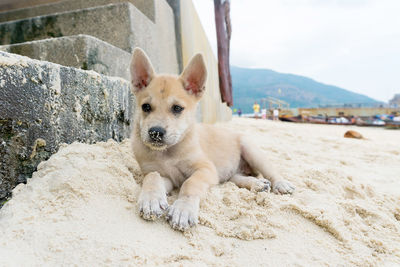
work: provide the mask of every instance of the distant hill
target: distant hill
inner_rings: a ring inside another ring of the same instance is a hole
[[[299,107],[315,107],[327,105],[338,105],[359,103],[372,105],[380,102],[361,94],[354,93],[339,87],[323,84],[306,77],[297,75],[280,73],[266,69],[255,69],[241,68],[232,66],[231,70],[233,89],[233,99],[235,108],[241,108],[243,113],[251,113],[254,101],[259,100],[264,97],[271,96],[288,102],[292,108]]]

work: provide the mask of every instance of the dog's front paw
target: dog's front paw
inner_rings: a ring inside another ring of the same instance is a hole
[[[277,194],[291,194],[294,192],[295,188],[289,181],[283,180],[279,180],[273,184],[273,192]]]
[[[168,210],[167,219],[172,227],[173,228],[178,230],[183,231],[187,230],[188,228],[197,224],[198,220],[199,198],[195,197],[181,197],[183,198],[178,198]]]
[[[262,192],[264,191],[269,192],[271,189],[271,183],[267,179],[261,178],[259,179],[258,179],[253,183],[252,183],[251,187],[251,191],[258,192]]]
[[[140,194],[138,203],[139,205],[139,210],[140,214],[144,219],[149,220],[153,220],[162,216],[167,208],[168,208],[168,204],[166,196],[166,194],[158,192],[143,192],[143,190]]]

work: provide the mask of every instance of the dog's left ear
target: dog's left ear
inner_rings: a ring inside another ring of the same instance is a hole
[[[200,99],[205,89],[205,84],[207,77],[207,71],[205,63],[203,57],[203,55],[199,53],[194,56],[190,61],[186,68],[185,68],[180,76],[180,78],[182,81],[184,88],[188,93],[193,95]]]

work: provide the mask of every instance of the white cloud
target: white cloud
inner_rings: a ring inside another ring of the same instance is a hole
[[[395,92],[400,93],[400,1],[395,0],[244,0],[231,0],[232,37],[231,44],[231,64],[246,67],[269,68],[277,71],[302,75],[313,78],[318,81],[335,85],[385,101],[392,97]],[[216,43],[213,4],[213,0],[193,0],[214,49],[216,51]]]

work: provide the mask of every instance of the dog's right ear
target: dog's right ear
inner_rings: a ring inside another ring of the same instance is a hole
[[[131,81],[133,88],[133,92],[137,92],[143,89],[149,85],[154,76],[154,70],[151,63],[149,59],[143,50],[137,47],[136,47],[133,52],[132,58],[130,66]]]

